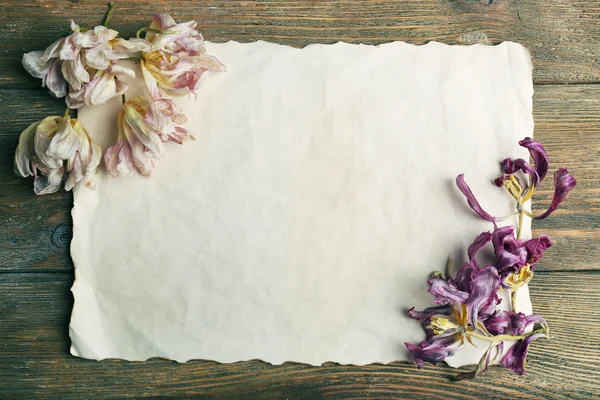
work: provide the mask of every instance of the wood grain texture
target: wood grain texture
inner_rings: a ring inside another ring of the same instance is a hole
[[[551,159],[551,169],[566,165],[578,180],[578,185],[556,214],[545,220],[533,223],[537,233],[549,233],[558,246],[549,250],[538,266],[539,270],[577,270],[600,269],[598,257],[600,253],[600,139],[600,85],[536,85],[534,100],[535,137],[544,143]],[[30,123],[49,115],[61,115],[64,110],[63,103],[59,100],[49,98],[43,89],[30,90],[0,89],[0,102],[9,106],[3,111],[0,126],[0,190],[0,270],[17,271],[70,271],[72,267],[68,250],[68,242],[71,224],[70,211],[72,200],[71,194],[62,192],[47,196],[39,197],[33,196],[31,179],[19,179],[12,171],[12,161],[19,133]],[[543,208],[550,203],[553,190],[552,182],[549,177],[536,193],[534,205],[536,209]],[[577,254],[576,259],[570,254]]]
[[[207,398],[277,398],[314,399],[326,397],[341,398],[438,398],[442,399],[465,398],[538,398],[557,399],[586,398],[600,393],[600,336],[591,335],[600,317],[600,309],[590,302],[600,284],[600,273],[567,273],[537,274],[531,288],[536,311],[547,317],[553,339],[535,342],[530,351],[526,375],[518,377],[506,370],[495,367],[476,381],[455,383],[448,380],[458,372],[448,366],[428,367],[419,372],[414,364],[402,363],[362,366],[341,366],[331,363],[321,367],[292,363],[275,366],[259,361],[253,361],[224,364],[208,361],[194,361],[184,364],[158,359],[142,362],[127,362],[118,360],[92,361],[74,358],[69,355],[68,324],[71,302],[69,288],[72,282],[72,274],[0,274],[0,389],[0,395],[18,398],[89,396],[94,393],[120,398],[150,396],[203,396]]]
[[[508,40],[520,42],[531,48],[535,61],[535,83],[596,82],[600,81],[600,42],[594,39],[600,35],[600,0],[518,0],[411,0],[405,1],[383,0],[379,1],[365,0],[280,0],[276,1],[262,0],[233,1],[229,0],[176,1],[160,0],[147,1],[133,0],[120,0],[110,24],[125,36],[132,36],[137,29],[148,25],[149,16],[156,12],[168,12],[181,19],[198,19],[201,30],[208,39],[216,41],[236,40],[246,42],[260,39],[298,46],[314,43],[330,43],[338,41],[374,44],[397,40],[420,44],[434,40],[452,44],[468,42],[483,35],[493,44]],[[106,0],[74,0],[70,1],[48,0],[2,0],[2,20],[0,27],[0,56],[4,62],[0,65],[0,87],[36,87],[38,83],[19,71],[22,52],[43,49],[68,29],[67,18],[73,18],[84,27],[100,24],[106,8]]]
[[[399,39],[418,44],[433,40],[449,43],[517,41],[531,48],[534,58],[534,99],[535,137],[543,142],[552,160],[551,168],[566,166],[578,178],[578,185],[562,208],[552,218],[534,223],[534,234],[548,233],[556,245],[544,254],[531,286],[535,311],[549,319],[553,340],[534,343],[529,356],[528,372],[523,378],[496,367],[474,382],[450,383],[449,378],[458,371],[442,365],[418,371],[414,365],[401,363],[360,367],[331,364],[319,367],[291,363],[275,366],[258,361],[221,364],[209,361],[196,361],[184,364],[155,359],[143,363],[112,360],[94,362],[69,356],[68,323],[71,307],[72,266],[68,249],[71,236],[71,194],[62,192],[42,197],[33,196],[31,180],[16,178],[11,162],[19,133],[29,124],[48,115],[62,115],[65,103],[50,97],[37,80],[24,73],[19,61],[24,52],[42,49],[66,32],[69,17],[86,26],[99,25],[106,9],[106,0],[0,0],[0,124],[0,397],[24,398],[127,397],[158,396],[206,398],[293,398],[297,399],[340,398],[545,398],[554,399],[591,398],[600,394],[600,331],[595,327],[600,317],[600,207],[600,84],[600,56],[600,0],[255,0],[176,0],[120,0],[110,24],[127,37],[146,24],[153,12],[169,12],[180,20],[196,19],[207,40],[247,42],[260,39],[296,46],[342,41],[375,44]],[[550,179],[536,193],[534,207],[541,210],[551,199],[552,187]],[[561,83],[588,83],[565,86]]]

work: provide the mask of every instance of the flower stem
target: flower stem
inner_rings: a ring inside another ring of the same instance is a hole
[[[63,117],[65,118],[69,116],[69,111],[71,110],[67,107],[66,106],[65,112]]]
[[[522,228],[523,224],[524,214],[523,210],[520,210],[518,214],[519,218],[518,223],[517,235],[516,239],[519,240],[520,240],[522,233]]]
[[[537,329],[526,334],[518,335],[514,335],[502,334],[490,337],[473,332],[468,332],[467,335],[480,339],[492,342],[499,342],[509,340],[521,340],[538,333],[545,333],[545,329]]]
[[[158,34],[167,33],[167,31],[163,31],[147,27],[146,27],[139,29],[136,34],[137,39],[141,39],[141,34],[145,32],[149,32]]]
[[[124,103],[128,100],[126,100],[126,96],[124,92],[122,95],[122,104],[126,104]]]
[[[515,288],[511,293],[511,311],[516,313],[517,312],[516,307],[517,295],[517,291]]]
[[[105,15],[103,25],[105,27],[107,27],[112,11],[115,5],[114,2],[110,2],[108,5],[108,9]]]

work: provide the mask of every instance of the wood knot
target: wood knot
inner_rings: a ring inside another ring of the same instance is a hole
[[[65,248],[69,246],[72,236],[72,229],[70,224],[63,223],[57,226],[53,231],[51,235],[51,241],[53,245],[59,248]]]

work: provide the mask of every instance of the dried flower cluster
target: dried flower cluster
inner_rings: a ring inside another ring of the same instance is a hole
[[[539,219],[548,217],[566,197],[577,182],[565,168],[559,168],[554,175],[554,194],[552,202],[546,211],[536,216],[523,207],[546,176],[549,164],[547,153],[539,142],[527,137],[518,144],[528,149],[534,162],[533,166],[523,159],[505,159],[501,164],[502,175],[495,180],[495,184],[506,189],[516,202],[516,213],[520,221],[515,231],[515,226],[498,227],[496,223],[499,219],[491,215],[482,208],[461,174],[456,179],[457,186],[466,198],[469,205],[482,219],[493,223],[493,231],[481,233],[467,249],[468,262],[461,266],[453,279],[438,272],[431,275],[428,281],[436,306],[420,311],[411,308],[408,313],[410,317],[421,321],[426,333],[426,339],[417,345],[405,344],[420,369],[427,362],[435,364],[459,351],[468,341],[472,346],[474,337],[489,344],[475,371],[458,374],[458,379],[470,379],[485,371],[489,365],[499,361],[501,365],[519,374],[524,374],[525,361],[531,341],[541,337],[548,337],[549,330],[546,321],[539,315],[526,315],[516,311],[516,291],[532,279],[536,262],[542,257],[542,253],[553,244],[546,234],[530,240],[521,240],[523,217]],[[490,242],[494,251],[495,259],[492,265],[480,266],[475,255]],[[510,312],[499,307],[501,301],[498,290],[508,291],[511,295]],[[516,175],[519,171],[529,178],[529,186]],[[506,341],[517,341],[505,352]]]
[[[104,162],[111,176],[129,176],[137,172],[149,177],[154,169],[154,161],[163,155],[165,142],[171,141],[180,144],[193,137],[189,131],[181,126],[186,123],[186,117],[169,96],[196,96],[201,76],[207,71],[224,71],[225,67],[214,57],[206,54],[203,38],[196,29],[196,20],[178,24],[167,14],[156,14],[150,26],[139,30],[136,38],[126,39],[118,37],[118,32],[107,27],[113,4],[111,4],[103,25],[90,29],[82,28],[71,20],[71,33],[53,43],[44,50],[25,53],[21,63],[32,76],[42,79],[42,86],[48,88],[51,94],[58,98],[65,97],[67,108],[64,117],[52,116],[33,124],[22,132],[15,156],[15,172],[22,177],[34,176],[34,192],[41,195],[56,192],[64,181],[66,190],[70,190],[77,182],[84,180],[86,186],[92,188],[97,169],[102,159],[102,150],[91,139],[79,121],[69,117],[69,109],[102,104],[116,96],[123,96],[123,106],[118,118],[118,141],[104,153]],[[127,101],[124,96],[129,88],[123,77],[135,78],[135,71],[121,63],[122,59],[139,61],[148,96],[137,96]],[[145,31],[145,38],[139,37]]]

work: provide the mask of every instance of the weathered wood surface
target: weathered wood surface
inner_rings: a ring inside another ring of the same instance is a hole
[[[244,42],[261,39],[295,46],[342,41],[376,44],[398,39],[418,44],[436,40],[447,43],[465,43],[487,37],[492,44],[509,39],[526,45],[533,51],[536,83],[534,100],[535,136],[545,144],[554,167],[567,166],[580,183],[557,215],[534,225],[536,233],[549,233],[557,245],[545,254],[532,285],[534,309],[548,318],[555,338],[532,345],[527,374],[521,378],[496,367],[474,382],[453,383],[448,380],[456,371],[444,366],[429,367],[420,372],[411,364],[374,365],[363,367],[330,365],[318,367],[287,363],[278,367],[256,361],[228,364],[200,361],[181,365],[161,359],[140,363],[113,361],[93,362],[69,356],[68,321],[71,305],[72,264],[69,257],[71,194],[62,192],[36,199],[29,180],[18,179],[12,172],[12,159],[19,132],[31,122],[64,111],[63,102],[51,98],[20,66],[21,53],[45,47],[66,29],[70,17],[86,27],[100,23],[106,8],[106,1],[0,0],[0,159],[0,396],[20,398],[47,397],[83,397],[200,396],[208,398],[346,398],[350,397],[441,398],[588,398],[600,393],[600,332],[597,328],[600,275],[600,98],[600,73],[600,1],[566,0],[491,0],[201,1],[119,1],[110,25],[127,37],[145,25],[153,12],[171,12],[177,19],[197,19],[206,38],[215,41],[237,40]],[[537,192],[534,207],[541,208],[551,200],[551,181]]]
[[[462,43],[485,34],[492,44],[507,40],[523,43],[531,48],[536,61],[535,83],[596,82],[600,79],[600,44],[596,38],[600,35],[600,2],[585,0],[407,0],[349,0],[337,1],[325,0],[231,1],[174,1],[164,0],[148,1],[120,0],[111,25],[125,35],[133,35],[137,29],[148,25],[150,15],[156,12],[169,12],[178,18],[198,20],[203,33],[212,41],[236,40],[246,42],[260,39],[298,46],[316,42],[329,43],[340,41],[374,44],[397,40],[420,44],[434,40],[449,43]],[[68,28],[67,19],[72,18],[85,27],[100,23],[106,8],[106,1],[3,0],[1,32],[0,52],[3,62],[0,66],[0,85],[7,87],[29,87],[36,82],[17,72],[21,53],[48,45]]]
[[[397,363],[388,365],[344,366],[334,364],[318,367],[292,363],[275,366],[258,361],[223,364],[207,361],[195,361],[183,364],[157,359],[141,363],[112,360],[97,362],[74,358],[68,354],[69,341],[67,327],[71,303],[69,288],[72,282],[71,274],[0,274],[0,386],[0,394],[22,399],[55,395],[96,397],[100,395],[120,398],[158,395],[179,397],[199,394],[211,398],[285,398],[296,399],[385,397],[390,398],[525,398],[565,399],[590,397],[600,393],[600,338],[596,332],[600,309],[589,300],[597,296],[596,289],[600,284],[600,273],[540,273],[531,288],[537,311],[547,317],[553,339],[535,341],[530,351],[527,374],[520,378],[496,366],[474,382],[452,382],[448,379],[458,371],[448,367],[427,367],[419,373],[413,364]]]

